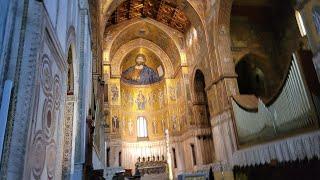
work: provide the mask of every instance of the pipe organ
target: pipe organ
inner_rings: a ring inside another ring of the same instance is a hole
[[[309,91],[306,86],[304,80],[298,61],[294,53],[291,65],[284,85],[280,93],[273,102],[273,103],[267,106],[259,99],[258,102],[258,108],[257,112],[251,112],[245,109],[233,98],[232,103],[239,144],[242,145],[248,143],[255,143],[262,140],[270,140],[283,135],[287,135],[294,130],[306,130],[314,128],[318,126],[316,112]]]

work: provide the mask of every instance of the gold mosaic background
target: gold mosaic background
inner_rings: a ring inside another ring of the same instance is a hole
[[[121,137],[122,140],[132,142],[137,141],[137,125],[136,121],[139,116],[145,117],[147,121],[148,140],[159,140],[164,139],[164,133],[165,129],[169,129],[170,133],[173,135],[182,133],[187,128],[188,117],[186,111],[186,97],[183,92],[183,79],[180,79],[181,76],[177,75],[177,79],[166,79],[154,84],[145,86],[141,85],[133,85],[127,84],[118,79],[111,79],[111,83],[109,87],[110,111],[109,122],[111,130],[111,135]]]

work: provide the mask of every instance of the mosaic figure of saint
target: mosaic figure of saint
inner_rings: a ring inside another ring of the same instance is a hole
[[[139,91],[138,98],[137,96],[136,102],[139,110],[144,110],[145,109],[145,105],[147,101],[144,95],[143,95],[141,91]]]
[[[154,83],[160,81],[160,77],[159,77],[158,73],[151,68],[146,65],[146,58],[143,54],[139,54],[136,58],[135,62],[137,64],[129,68],[122,73],[122,79],[124,82],[136,85],[145,85]]]
[[[126,127],[126,120],[124,120],[122,121],[122,125],[121,129],[122,129],[124,133],[127,132]]]
[[[152,91],[149,95],[149,101],[148,101],[151,107],[153,107],[155,102],[155,100],[153,92]]]
[[[153,134],[157,134],[157,122],[155,121],[154,120],[152,126],[153,124]]]
[[[127,98],[128,102],[127,102],[129,106],[132,106],[134,103],[134,98],[130,92],[127,94]]]
[[[130,104],[129,99],[129,94],[127,92],[123,92],[122,95],[122,101],[125,107],[128,107],[130,105],[129,102]]]
[[[173,129],[176,130],[177,128],[177,117],[175,115],[172,117],[173,125]]]
[[[113,132],[116,132],[119,128],[119,118],[117,116],[113,116],[112,119],[112,128]]]
[[[170,98],[172,101],[176,101],[176,88],[172,87],[168,88],[170,89],[169,93],[170,91]]]
[[[112,96],[112,101],[114,101],[114,102],[118,100],[119,95],[119,91],[117,86],[115,85],[114,84],[111,88]]]
[[[163,133],[164,131],[165,133],[166,125],[165,119],[163,119],[161,121]]]
[[[159,104],[160,108],[163,108],[164,104],[164,94],[162,90],[160,90],[159,95]]]
[[[131,118],[128,123],[129,136],[130,135],[134,134],[133,133],[133,126]]]
[[[184,127],[187,126],[187,120],[186,115],[182,115],[181,120],[182,127],[183,125]]]

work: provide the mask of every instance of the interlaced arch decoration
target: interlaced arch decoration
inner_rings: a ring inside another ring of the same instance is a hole
[[[171,61],[167,54],[158,46],[152,42],[141,38],[138,38],[127,43],[120,47],[118,51],[116,53],[114,57],[111,61],[111,76],[114,77],[120,77],[121,75],[121,66],[127,54],[129,53],[138,47],[142,47],[147,49],[153,52],[158,56],[162,63],[163,64],[165,73],[164,78],[173,78],[174,76],[174,69]]]

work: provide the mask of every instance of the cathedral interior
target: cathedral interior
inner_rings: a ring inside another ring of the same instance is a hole
[[[76,180],[120,180],[124,179],[161,180],[279,180],[320,179],[320,0],[75,0],[0,0],[0,179],[21,180],[71,179]]]

